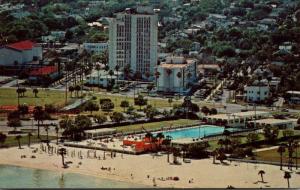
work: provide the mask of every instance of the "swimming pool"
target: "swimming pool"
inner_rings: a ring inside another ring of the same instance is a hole
[[[165,132],[163,132],[164,136],[170,136],[174,139],[189,138],[201,138],[207,136],[219,134],[222,134],[224,131],[224,127],[209,125],[202,125],[198,127],[187,128],[183,129],[179,129]],[[236,131],[239,129],[233,128],[227,128],[227,130],[232,131]]]

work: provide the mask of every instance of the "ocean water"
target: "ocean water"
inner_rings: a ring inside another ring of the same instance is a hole
[[[36,169],[32,169],[14,166],[0,165],[0,188],[142,188],[146,186],[116,181],[104,179],[83,175],[71,173],[64,173],[45,170]]]
[[[201,138],[205,136],[213,135],[218,134],[222,134],[224,131],[224,127],[215,126],[209,125],[202,125],[202,126],[190,128],[174,130],[175,131],[168,131],[163,133],[166,137],[167,135],[171,136],[173,139],[188,138]],[[233,128],[228,128],[227,130],[231,131],[238,130]]]

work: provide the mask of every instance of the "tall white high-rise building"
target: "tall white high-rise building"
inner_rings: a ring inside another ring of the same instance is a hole
[[[114,69],[117,64],[120,68],[121,72],[126,65],[130,65],[131,70],[134,72],[140,72],[144,77],[147,72],[153,76],[155,67],[157,64],[157,46],[158,48],[157,40],[158,36],[157,34],[158,16],[154,12],[151,7],[139,7],[136,9],[127,9],[123,12],[117,13],[115,18],[112,19],[110,23],[109,36],[109,68]]]

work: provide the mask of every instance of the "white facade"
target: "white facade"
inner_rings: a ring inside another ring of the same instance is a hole
[[[158,45],[157,38],[157,34],[158,16],[154,12],[152,8],[148,7],[138,7],[136,10],[126,9],[125,12],[119,13],[116,14],[116,18],[112,19],[110,23],[109,38],[109,64],[110,68],[115,68],[116,65],[119,65],[121,71],[124,66],[129,65],[133,72],[140,71],[143,75],[147,72],[153,75],[154,73],[154,68],[157,64],[157,51]]]
[[[17,62],[17,64],[23,64],[31,62],[35,59],[40,60],[42,59],[42,47],[36,45],[31,48],[13,48],[6,46],[0,49],[0,65],[5,66],[15,66]]]
[[[270,93],[270,87],[266,85],[261,85],[263,86],[245,86],[244,91],[245,89],[246,100],[249,102],[263,101],[269,97]]]
[[[95,53],[99,54],[99,53],[103,52],[108,49],[108,43],[106,42],[101,42],[99,43],[83,43],[83,48],[89,52]]]
[[[86,83],[92,85],[98,85],[103,87],[106,88],[110,81],[116,81],[118,77],[118,80],[120,80],[124,77],[123,76],[122,72],[117,72],[115,71],[113,76],[110,76],[107,71],[101,70],[98,72],[99,71],[94,71],[89,75],[86,78]]]
[[[157,72],[160,74],[157,83],[157,91],[183,93],[189,88],[190,84],[194,82],[197,76],[196,69],[196,61],[192,59],[186,59],[182,57],[167,57],[165,62],[158,66],[157,67]]]

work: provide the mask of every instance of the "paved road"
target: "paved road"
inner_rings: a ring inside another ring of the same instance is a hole
[[[25,82],[25,80],[16,79],[12,81],[1,86],[5,88],[16,86],[18,82],[20,84]]]

